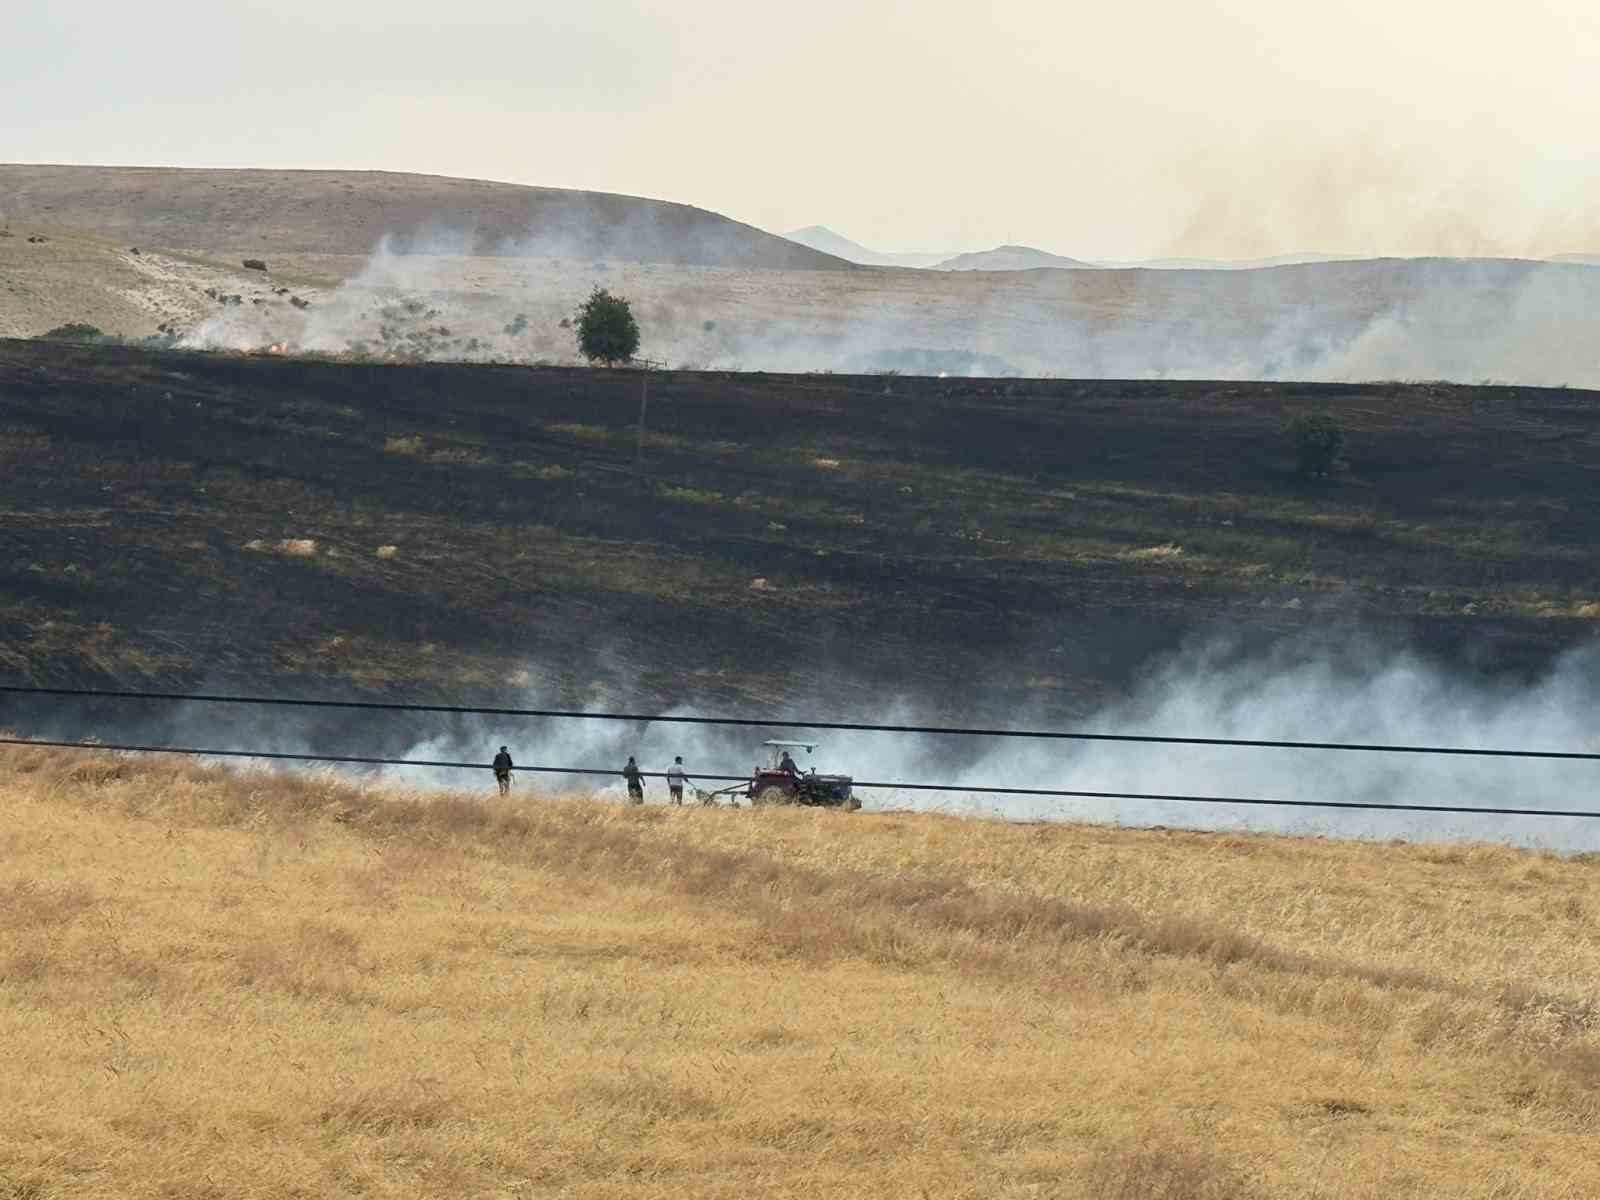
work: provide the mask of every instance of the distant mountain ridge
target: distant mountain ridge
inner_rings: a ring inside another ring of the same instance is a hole
[[[955,254],[915,253],[885,253],[860,244],[823,225],[813,225],[784,234],[784,238],[848,262],[872,266],[891,266],[952,271],[1020,271],[1052,268],[1078,270],[1245,271],[1291,266],[1368,261],[1385,258],[1414,258],[1427,256],[1383,254],[1344,254],[1313,251],[1294,252],[1249,259],[1231,259],[1179,256],[1131,260],[1081,260],[1022,245],[1001,245],[988,250]],[[1600,266],[1600,251],[1557,254],[1530,260],[1573,265]]]
[[[1301,252],[1251,259],[1218,259],[1191,257],[1173,257],[1143,260],[1119,261],[1100,261],[1096,265],[1108,269],[1211,270],[1251,270],[1322,263],[1358,261],[1379,256],[1369,255],[1344,255],[1313,252]]]
[[[814,225],[784,233],[782,237],[831,256],[861,265],[943,270],[1008,271],[1045,269],[1174,270],[1249,270],[1316,263],[1357,261],[1377,256],[1298,252],[1251,259],[1223,259],[1192,257],[1172,257],[1136,260],[1082,260],[1023,245],[1004,245],[981,251],[959,253],[887,253],[865,246],[823,225]],[[1549,261],[1600,262],[1600,256],[1576,254],[1559,256]]]
[[[1032,247],[1017,245],[1005,245],[986,251],[961,254],[936,264],[934,269],[949,271],[1019,271],[1049,268],[1060,269],[1099,269],[1097,264],[1054,254]]]
[[[824,225],[814,225],[784,233],[782,237],[834,257],[861,265],[943,270],[1006,271],[1048,269],[1248,270],[1323,262],[1356,261],[1366,256],[1305,252],[1237,260],[1191,257],[1174,257],[1138,260],[1083,260],[1021,245],[1004,245],[981,251],[958,253],[894,253],[879,251],[855,241]],[[1592,261],[1595,256],[1569,255],[1551,261]]]
[[[862,265],[922,268],[933,266],[947,257],[946,253],[892,253],[877,251],[856,242],[824,226],[814,225],[782,234],[784,238],[826,254]]]

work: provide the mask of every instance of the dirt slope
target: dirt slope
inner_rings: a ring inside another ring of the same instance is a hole
[[[186,329],[228,308],[218,297],[240,296],[240,307],[274,303],[288,304],[283,296],[328,285],[332,279],[279,270],[272,276],[242,268],[240,261],[149,249],[58,226],[12,222],[0,231],[0,336],[34,336],[68,323],[86,323],[116,335],[140,339],[163,329]],[[295,291],[279,294],[273,289],[287,287]]]
[[[399,246],[422,246],[445,234],[456,248],[475,253],[539,252],[578,257],[775,269],[851,269],[851,264],[727,218],[689,206],[628,196],[389,172],[219,170],[0,164],[0,218],[77,228],[116,241],[157,247],[270,256],[284,253],[367,254],[387,235]]]
[[[1600,269],[1488,260],[1375,260],[1246,271],[1116,271],[940,272],[873,269],[782,272],[658,264],[424,256],[306,256],[274,259],[274,270],[346,280],[308,310],[278,307],[232,309],[196,332],[195,345],[232,350],[284,342],[304,349],[527,363],[575,361],[572,333],[561,324],[597,281],[630,298],[640,319],[645,357],[675,365],[784,371],[896,369],[912,374],[1302,380],[1435,379],[1600,386],[1600,362],[1590,350],[1600,330]],[[436,317],[415,321],[403,312],[410,302]],[[413,338],[441,324],[450,334]]]

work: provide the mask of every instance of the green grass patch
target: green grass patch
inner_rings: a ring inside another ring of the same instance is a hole
[[[660,485],[656,493],[663,499],[673,503],[703,505],[720,505],[726,501],[722,493],[714,491],[669,485]]]

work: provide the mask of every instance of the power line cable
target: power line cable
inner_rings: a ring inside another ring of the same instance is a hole
[[[0,685],[0,694],[312,708],[611,721],[644,724],[663,723],[708,726],[839,731],[998,738],[1366,752],[1559,760],[1600,761],[1600,752],[1592,752],[1230,738],[944,726],[810,720],[689,716],[681,715],[430,704],[382,701],[328,700],[209,694]]]
[[[79,750],[187,755],[199,757],[253,759],[383,766],[400,766],[468,770],[490,770],[493,764],[450,760],[418,759],[291,752],[205,748],[131,743],[84,742],[63,740],[0,737],[0,745],[28,747],[67,748]],[[591,768],[515,765],[511,770],[519,772],[575,775],[595,775],[621,777],[621,771],[613,768]],[[693,778],[721,782],[739,782],[749,780],[749,775],[728,776],[698,773]],[[653,778],[665,777],[666,772],[640,772],[641,776]]]
[[[1080,790],[1003,787],[999,786],[881,781],[852,781],[855,788],[1038,797],[1096,799],[1276,807],[1600,819],[1600,811],[1474,806],[1412,804],[1395,802],[1311,800]],[[181,747],[115,743],[87,743],[58,740],[0,737],[0,745],[58,748],[92,751],[172,754],[207,757],[439,768],[479,771],[491,769],[491,764],[459,761]],[[516,766],[512,770],[533,773],[619,777],[622,773],[616,769],[542,766]],[[751,777],[696,773],[695,779],[719,782],[744,782]],[[639,772],[646,778],[665,778],[666,772]]]

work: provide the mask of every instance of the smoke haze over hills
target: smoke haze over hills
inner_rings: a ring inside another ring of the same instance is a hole
[[[128,336],[176,327],[187,345],[226,349],[291,348],[472,361],[575,362],[573,336],[562,324],[594,285],[618,290],[638,304],[646,357],[670,364],[730,368],[1104,377],[1333,380],[1410,379],[1596,386],[1600,270],[1585,264],[1502,259],[1351,259],[1249,269],[898,270],[857,265],[706,212],[644,199],[390,174],[0,167],[7,217],[21,233],[48,229],[51,237],[0,240],[0,264],[13,282],[0,296],[0,328],[28,335],[67,321],[86,321]],[[989,267],[1069,262],[1020,247],[964,260]],[[263,258],[269,272],[241,271],[243,257]]]
[[[575,344],[562,322],[590,287],[599,282],[633,299],[644,331],[643,354],[669,364],[756,370],[903,370],[928,374],[1018,374],[1100,378],[1292,379],[1338,381],[1406,378],[1600,387],[1600,364],[1592,351],[1600,315],[1600,270],[1589,266],[1490,260],[1371,260],[1234,271],[1052,270],[1025,272],[822,271],[781,273],[614,262],[601,271],[585,260],[484,259],[445,254],[401,254],[385,249],[305,313],[273,305],[226,310],[189,333],[191,344],[243,349],[281,343],[304,348],[518,361],[573,361]]]

